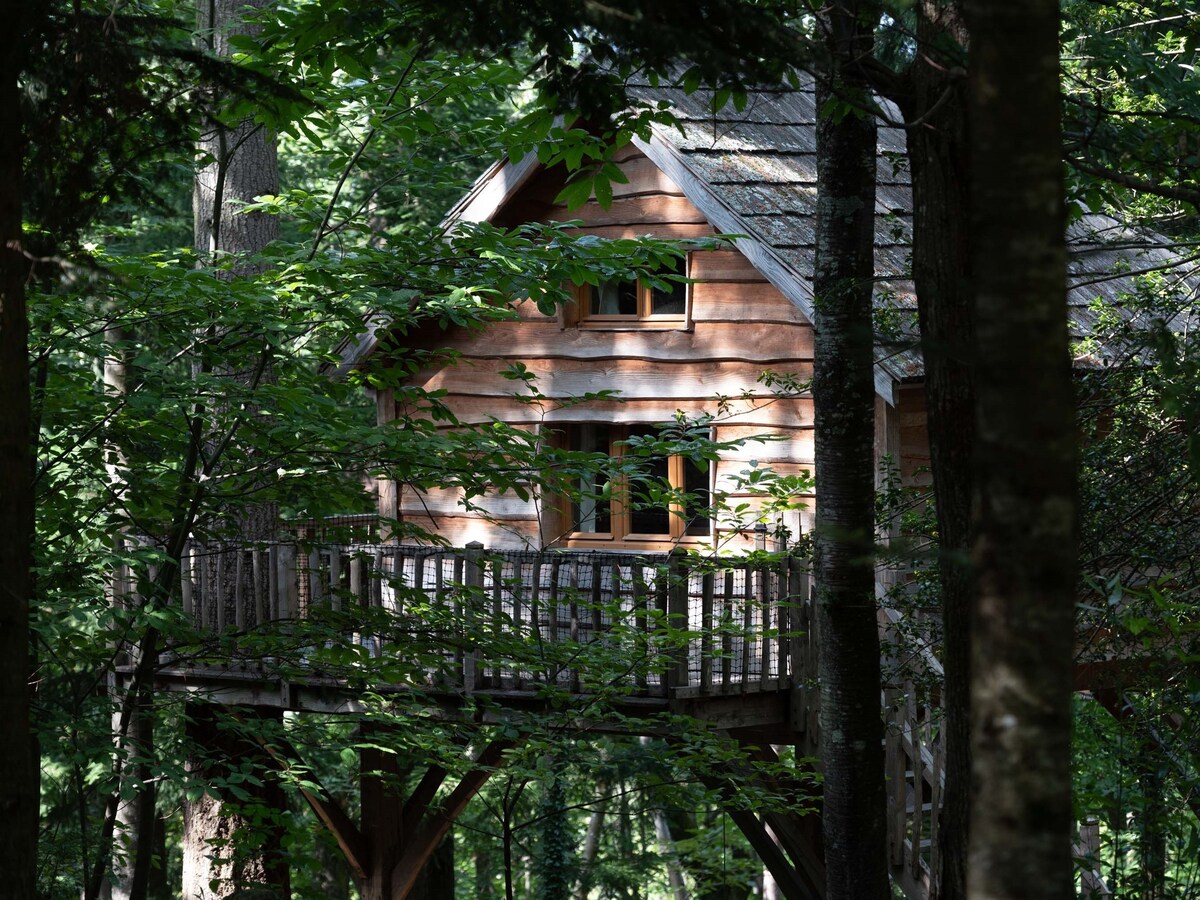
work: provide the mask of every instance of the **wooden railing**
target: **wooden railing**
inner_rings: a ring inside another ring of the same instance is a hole
[[[684,697],[802,688],[815,680],[816,665],[807,562],[785,555],[703,560],[681,554],[489,551],[479,545],[456,549],[381,544],[343,545],[192,543],[181,558],[179,596],[184,615],[203,633],[234,635],[313,618],[319,610],[386,623],[386,629],[356,631],[352,639],[374,656],[403,652],[403,645],[387,634],[419,632],[444,647],[438,671],[429,676],[441,688],[462,691],[520,691],[549,681],[578,693],[597,687],[587,668],[599,652],[626,662],[628,689],[643,696]],[[129,572],[116,572],[117,595],[134,591]]]
[[[459,692],[528,693],[551,685],[581,695],[603,688],[590,669],[599,652],[611,676],[614,659],[629,663],[619,670],[629,696],[685,698],[780,690],[793,690],[793,725],[803,753],[815,755],[819,746],[818,633],[807,561],[784,554],[702,560],[682,554],[642,554],[617,552],[489,551],[477,544],[460,549],[372,544],[352,545],[191,543],[181,559],[179,600],[184,614],[202,634],[228,637],[314,619],[326,610],[347,620],[391,624],[374,632],[365,624],[351,636],[355,645],[374,658],[405,652],[396,628],[440,647],[421,687]],[[945,746],[939,706],[942,669],[928,643],[893,610],[880,611],[880,633],[894,660],[883,694],[889,856],[894,880],[909,898],[929,900],[938,896],[940,810],[945,781]],[[1095,835],[1085,826],[1075,851],[1085,896],[1108,896],[1094,864]],[[135,582],[127,565],[114,573],[113,592],[119,602],[137,602]]]
[[[946,775],[946,749],[940,697],[946,674],[933,651],[928,629],[889,608],[880,610],[881,639],[891,656],[890,679],[883,692],[889,857],[893,878],[911,900],[938,900],[941,868],[939,829]],[[1099,829],[1094,818],[1080,822],[1072,850],[1081,897],[1098,900],[1111,896],[1098,867]]]

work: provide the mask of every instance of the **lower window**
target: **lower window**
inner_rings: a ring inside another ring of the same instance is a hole
[[[711,525],[708,508],[711,501],[709,470],[683,455],[655,455],[631,444],[630,438],[656,438],[658,429],[648,426],[624,426],[601,424],[567,425],[563,436],[566,449],[608,456],[609,464],[587,469],[574,479],[572,495],[563,506],[568,519],[568,542],[604,541],[637,544],[665,544],[710,537]]]

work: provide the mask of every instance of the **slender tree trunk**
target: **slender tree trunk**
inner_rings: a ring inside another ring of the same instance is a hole
[[[588,823],[580,856],[577,887],[577,900],[587,900],[593,880],[592,873],[599,851],[608,802],[607,796],[593,807]],[[609,790],[607,782],[601,781],[596,784],[596,793],[603,795]]]
[[[32,17],[25,4],[9,4],[0,45],[0,572],[4,572],[0,592],[0,715],[5,723],[6,738],[0,742],[0,869],[4,874],[5,890],[15,897],[35,897],[39,781],[37,751],[29,716],[30,652],[29,612],[33,583],[32,577],[34,521],[33,454],[25,283],[29,268],[23,251],[22,208],[24,140],[18,79],[24,59],[26,19]]]
[[[109,896],[113,900],[147,900],[155,852],[154,838],[156,795],[151,765],[154,749],[154,695],[151,686],[141,684],[136,687],[137,699],[124,736],[120,732],[121,713],[119,708],[113,712],[113,731],[118,754],[126,755],[122,778],[136,787],[131,795],[127,791],[117,807]],[[125,347],[130,335],[122,326],[113,323],[105,331],[106,353],[102,361],[102,378],[105,394],[115,402],[126,395],[129,376],[129,361]],[[109,440],[104,449],[109,486],[113,496],[121,502],[126,501],[127,487],[124,474],[127,462],[123,447]],[[112,597],[113,602],[123,602],[123,598]]]
[[[966,5],[970,33],[972,238],[976,295],[976,418],[975,513],[977,536],[972,554],[979,586],[979,603],[973,629],[971,697],[974,796],[971,807],[968,895],[974,899],[1050,900],[1072,896],[1070,754],[1073,626],[1078,540],[1076,423],[1068,344],[1057,0],[973,0]]]
[[[880,711],[880,650],[874,589],[874,414],[872,302],[876,147],[875,119],[869,114],[869,92],[853,61],[871,53],[874,4],[851,2],[830,9],[826,18],[833,60],[832,71],[818,78],[818,110],[832,98],[858,107],[846,115],[820,115],[817,125],[818,187],[814,289],[816,310],[814,383],[817,491],[816,586],[821,628],[821,756],[824,767],[823,817],[828,899],[833,900],[883,900],[891,895],[887,873],[882,719]]]
[[[153,689],[148,686],[140,686],[136,706],[128,726],[129,739],[119,742],[121,749],[132,758],[126,760],[124,775],[137,786],[136,792],[119,804],[114,842],[113,878],[110,895],[113,900],[145,900],[149,895],[155,852],[156,792],[152,777],[151,762],[154,750]],[[119,733],[120,712],[114,714],[114,731]]]
[[[970,785],[969,687],[970,681],[970,614],[974,596],[968,559],[971,542],[970,502],[974,433],[974,397],[971,361],[974,345],[969,216],[969,158],[967,138],[967,84],[961,56],[966,56],[967,36],[958,3],[919,5],[917,39],[923,49],[907,74],[908,93],[902,100],[906,120],[921,123],[907,132],[913,201],[913,279],[918,301],[927,404],[927,418],[938,527],[940,584],[942,597],[944,689],[942,697],[947,769],[939,832],[941,900],[965,899]]]
[[[539,807],[538,849],[536,864],[540,900],[568,900],[574,881],[572,876],[574,840],[566,810],[566,795],[562,777],[555,773],[545,786]]]
[[[669,822],[665,811],[660,808],[655,808],[652,812],[656,840],[659,846],[659,851],[663,858],[667,867],[669,889],[674,900],[689,900],[683,873],[675,847]]]
[[[1167,836],[1168,810],[1164,796],[1166,781],[1162,755],[1154,745],[1146,745],[1137,763],[1141,770],[1138,775],[1138,780],[1141,797],[1141,808],[1138,818],[1138,852],[1141,886],[1141,900],[1167,900],[1168,895],[1167,868]]]

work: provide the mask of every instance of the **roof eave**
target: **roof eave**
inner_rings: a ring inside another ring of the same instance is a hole
[[[488,221],[518,192],[539,168],[536,153],[530,152],[515,164],[506,159],[498,160],[476,179],[471,188],[447,214],[440,226],[444,234],[448,234],[459,224],[465,222],[472,223]],[[344,343],[339,352],[341,361],[330,375],[336,379],[342,378],[361,365],[374,354],[387,331],[381,317],[374,315],[367,318],[364,331]]]
[[[761,240],[743,218],[725,205],[706,182],[689,167],[686,159],[670,141],[663,138],[655,130],[648,141],[635,136],[632,141],[651,161],[678,184],[687,199],[699,209],[719,233],[746,235],[734,240],[736,247],[775,288],[797,307],[809,322],[813,321],[815,312],[812,292],[808,280],[777,254],[767,242]],[[895,407],[897,385],[904,375],[885,362],[877,361],[873,370],[875,390],[890,406]]]

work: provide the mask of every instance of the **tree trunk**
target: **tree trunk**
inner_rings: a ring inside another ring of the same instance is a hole
[[[580,856],[578,869],[577,896],[578,900],[587,900],[593,879],[592,871],[599,853],[604,821],[609,800],[605,795],[593,807],[588,823]],[[603,795],[610,789],[606,781],[599,781],[595,786],[596,793]]]
[[[1073,628],[1078,538],[1076,423],[1067,329],[1064,198],[1058,60],[1059,5],[1055,0],[973,1],[966,5],[970,32],[972,238],[976,295],[976,387],[975,540],[972,557],[978,579],[979,603],[973,628],[971,698],[974,797],[971,806],[968,894],[971,898],[1038,900],[1073,896],[1070,750]]]
[[[660,808],[654,808],[652,812],[654,830],[660,853],[667,867],[669,890],[674,900],[689,900],[683,873],[675,847],[669,822],[665,811]]]
[[[225,254],[240,255],[259,251],[278,238],[278,218],[264,213],[241,214],[240,206],[258,196],[278,193],[277,147],[274,137],[262,125],[246,120],[231,130],[211,116],[218,99],[210,95],[197,150],[209,158],[196,174],[193,200],[195,249],[202,259],[210,262]],[[274,0],[203,0],[198,5],[198,30],[207,49],[218,56],[230,56],[229,36],[249,34],[251,30],[243,20],[243,13],[249,9],[263,9],[273,5]]]
[[[921,123],[907,132],[913,203],[913,279],[917,296],[927,403],[927,419],[938,528],[940,585],[942,598],[944,688],[942,698],[947,768],[939,832],[941,900],[964,900],[966,893],[966,864],[970,786],[969,686],[970,682],[970,613],[974,598],[969,563],[974,400],[971,361],[974,345],[969,217],[969,165],[966,121],[968,96],[965,75],[952,51],[966,52],[967,36],[957,3],[918,6],[918,43],[923,49],[907,74],[907,95],[901,99],[906,120]]]
[[[153,690],[147,686],[138,687],[136,707],[127,726],[129,734],[127,741],[119,737],[120,712],[113,713],[114,730],[118,735],[118,747],[127,755],[123,775],[136,785],[136,791],[118,805],[110,897],[114,900],[145,900],[149,895],[155,853],[156,797],[151,764],[154,748]]]
[[[882,900],[890,896],[886,857],[883,730],[880,708],[880,651],[874,590],[874,410],[872,305],[876,145],[875,119],[869,114],[869,92],[853,61],[871,53],[874,4],[851,2],[831,9],[826,17],[833,65],[817,81],[817,109],[832,100],[853,105],[845,115],[820,115],[817,125],[818,188],[814,288],[816,313],[814,382],[817,492],[816,585],[822,640],[820,659],[821,705],[821,756],[824,767],[823,819],[828,900]]]
[[[290,896],[289,872],[282,848],[282,837],[285,831],[279,818],[287,802],[270,760],[255,739],[222,719],[229,714],[216,704],[189,704],[187,734],[191,747],[204,749],[202,754],[193,751],[187,762],[189,774],[200,783],[209,785],[212,792],[184,805],[183,861],[183,900],[216,900],[230,897],[287,900]],[[237,786],[249,796],[246,800],[234,800],[221,786],[232,775],[249,771],[261,784],[242,779]],[[238,712],[243,718],[280,719],[279,711],[242,709]]]
[[[574,840],[566,809],[566,795],[562,777],[554,773],[546,785],[540,802],[536,870],[539,887],[538,895],[541,900],[569,900],[573,883],[573,858]]]
[[[0,570],[3,574],[3,591],[0,595],[0,713],[8,735],[0,744],[0,869],[4,873],[5,889],[15,897],[35,897],[39,777],[37,753],[29,716],[30,652],[29,611],[33,587],[34,473],[28,351],[28,321],[24,287],[29,268],[23,251],[22,208],[24,142],[21,107],[22,89],[18,84],[26,44],[25,19],[32,16],[24,4],[9,4],[0,45]]]
[[[263,194],[278,192],[277,156],[274,138],[262,127],[247,120],[231,130],[213,116],[220,100],[212,89],[203,107],[204,120],[198,150],[210,158],[196,174],[193,202],[196,250],[201,259],[214,263],[224,256],[242,257],[261,251],[277,236],[278,222],[272,215],[239,213],[240,206]],[[251,823],[226,797],[205,795],[197,804],[185,803],[185,891],[202,890],[206,877],[236,875],[239,883],[261,884],[267,895],[286,894],[288,879],[286,864],[278,854],[286,806],[282,791],[272,789],[256,799],[275,806],[262,820],[254,846],[238,848],[238,861],[231,866],[215,866],[206,853],[211,844],[245,832]],[[242,17],[248,8],[261,9],[271,4],[271,0],[207,0],[198,5],[198,31],[208,50],[219,57],[230,55],[229,36],[251,32]],[[251,504],[229,516],[238,538],[264,540],[276,536],[277,511],[274,504]],[[261,368],[252,363],[252,372],[231,371],[223,373],[250,386],[261,378]],[[188,763],[196,771],[220,770],[222,761],[194,756]],[[189,707],[192,718],[205,724],[221,713],[198,704]],[[237,750],[262,768],[270,768],[263,752],[243,746]],[[222,592],[227,599],[235,596],[234,584],[226,582]],[[254,266],[237,266],[235,274],[251,275]]]
[[[1153,745],[1146,745],[1137,763],[1141,770],[1138,774],[1139,791],[1141,795],[1141,807],[1138,817],[1138,856],[1141,885],[1141,900],[1167,900],[1169,889],[1167,879],[1167,830],[1169,813],[1164,796],[1166,785],[1162,754]]]

